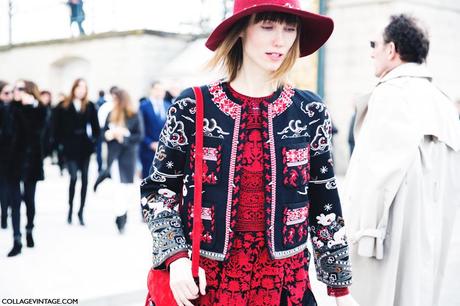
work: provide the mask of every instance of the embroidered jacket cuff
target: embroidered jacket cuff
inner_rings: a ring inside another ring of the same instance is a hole
[[[166,259],[165,262],[166,268],[169,269],[170,264],[176,260],[182,258],[188,258],[188,252],[186,251],[181,251]]]
[[[343,287],[337,288],[329,287],[328,285],[327,289],[327,293],[329,296],[338,297],[344,296],[349,294],[349,290],[348,287]]]

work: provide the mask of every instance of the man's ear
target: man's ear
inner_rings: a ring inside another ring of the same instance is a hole
[[[398,54],[394,42],[389,42],[387,45],[387,50],[388,58],[389,60],[393,60]]]

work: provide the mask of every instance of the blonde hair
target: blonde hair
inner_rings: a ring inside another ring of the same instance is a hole
[[[294,65],[300,54],[300,22],[298,17],[290,14],[274,12],[266,12],[244,17],[233,26],[215,51],[213,56],[207,64],[207,68],[212,69],[219,67],[225,71],[229,82],[233,81],[236,77],[243,64],[243,48],[242,41],[240,36],[243,31],[245,31],[249,24],[255,24],[259,22],[268,20],[297,26],[297,36],[286,57],[280,67],[272,73],[271,79],[281,85],[287,82],[288,74]]]
[[[118,89],[113,93],[114,97],[114,101],[113,110],[111,111],[109,119],[111,123],[113,123],[117,125],[121,125],[126,126],[126,119],[131,117],[137,113],[137,107],[132,101],[127,91],[122,89]]]

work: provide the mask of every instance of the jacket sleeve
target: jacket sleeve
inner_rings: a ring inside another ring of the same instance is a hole
[[[141,182],[141,203],[143,214],[153,238],[153,268],[164,269],[166,259],[180,252],[187,251],[189,247],[186,242],[182,227],[182,223],[178,211],[178,204],[180,203],[186,157],[194,128],[195,106],[192,89],[185,91],[168,110],[167,120],[161,132],[158,149],[155,155],[149,176]]]
[[[342,215],[341,206],[336,184],[331,153],[332,124],[325,104],[321,102],[310,102],[301,109],[309,116],[310,150],[310,168],[309,195],[310,202],[309,213],[309,229],[312,241],[317,279],[329,286],[328,295],[335,295],[333,288],[342,288],[351,285],[351,267],[349,262],[348,245],[345,233],[344,221]]]
[[[101,133],[101,130],[97,114],[97,110],[95,104],[91,102],[88,103],[91,105],[90,122],[92,130],[92,141],[96,142],[99,138]]]
[[[129,129],[129,136],[125,136],[124,139],[123,144],[127,146],[132,146],[137,144],[143,139],[144,135],[144,128],[142,116],[138,113],[133,116],[133,123],[131,127]]]

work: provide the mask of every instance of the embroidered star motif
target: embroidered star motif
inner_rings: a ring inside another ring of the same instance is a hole
[[[328,172],[328,168],[325,166],[324,166],[320,168],[320,172],[323,174],[327,172]]]
[[[172,169],[174,165],[175,164],[171,161],[169,161],[166,163],[166,166],[168,169]]]
[[[332,209],[332,204],[328,203],[329,204],[324,205],[324,209],[327,211],[333,210]]]

